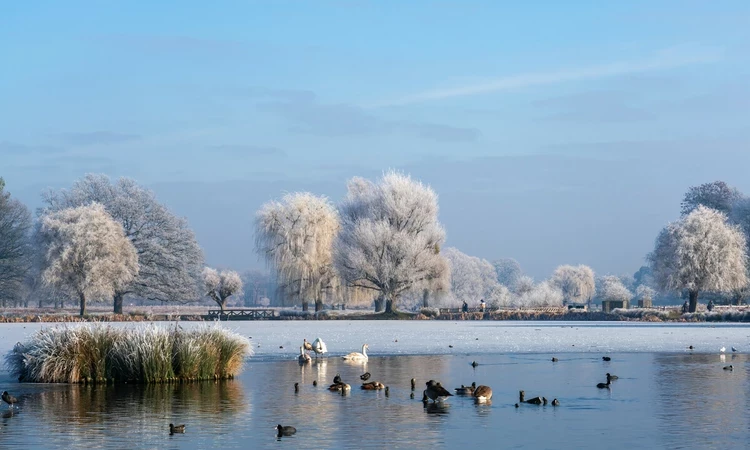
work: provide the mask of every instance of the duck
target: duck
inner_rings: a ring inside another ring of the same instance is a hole
[[[311,358],[310,355],[305,352],[305,350],[304,346],[300,346],[300,354],[298,358],[299,364],[303,364],[311,362]]]
[[[336,384],[341,384],[342,382],[342,380],[339,373],[338,373],[334,376],[333,381],[333,383]]]
[[[171,435],[177,433],[185,433],[185,425],[183,424],[179,425],[175,425],[171,423],[169,424],[170,434]]]
[[[308,351],[312,351],[313,349],[312,344],[305,339],[303,339],[303,345],[305,350]]]
[[[544,403],[543,397],[541,397],[537,396],[526,401],[526,403],[531,404],[540,405]]]
[[[367,343],[363,344],[361,353],[359,352],[352,352],[342,357],[344,360],[353,361],[368,361],[368,357],[366,351],[369,347]]]
[[[416,380],[417,379],[413,378],[410,381],[411,385],[411,389],[413,392],[416,388]]]
[[[454,391],[455,389],[457,395],[465,395],[472,396],[476,388],[476,384],[474,381],[470,386],[466,386],[462,385],[461,386],[460,388],[455,388]]]
[[[11,395],[6,391],[3,391],[2,396],[2,400],[9,405],[9,408],[13,408],[14,404],[18,402],[17,398]]]
[[[294,384],[294,389],[295,393],[298,393],[299,391],[299,384],[300,383],[296,382]]]
[[[361,389],[366,390],[380,390],[385,388],[384,384],[380,383],[382,382],[373,381],[373,382],[364,383],[361,385]]]
[[[476,368],[479,364],[475,361],[474,360],[471,364],[472,367]]]
[[[317,387],[317,380],[314,380],[313,382],[313,386],[316,387]]]
[[[609,389],[611,383],[609,379],[606,383],[598,383],[596,386],[597,388],[602,389]]]
[[[326,344],[321,340],[322,339],[318,337],[313,341],[312,346],[312,348],[316,355],[316,356],[324,354],[328,352],[327,349]]]
[[[477,403],[482,403],[490,401],[492,397],[492,389],[488,386],[484,385],[480,385],[475,388],[472,395]]]
[[[423,392],[423,396],[422,401],[425,405],[429,402],[429,398],[425,389]]]
[[[551,361],[554,362],[558,362],[558,358],[554,357],[553,357]]]
[[[559,400],[555,398],[555,399],[552,400],[551,405],[554,406],[559,406],[560,404]]]
[[[360,376],[360,379],[363,381],[367,381],[371,376],[370,372],[366,372]]]
[[[729,371],[732,371],[733,369],[733,365],[727,365],[729,366],[725,366],[724,365],[723,370]]]
[[[426,384],[427,388],[425,391],[426,395],[435,402],[436,401],[443,401],[448,397],[453,395],[443,387],[440,383],[433,380],[429,380]]]
[[[606,373],[606,377],[608,381],[616,380],[620,378],[619,377],[615,375],[611,375],[610,373]]]
[[[736,352],[738,351],[733,345],[731,348],[732,352]]]
[[[328,390],[330,391],[347,392],[351,390],[351,386],[349,384],[343,383],[339,383],[337,384],[333,384],[329,386]]]
[[[277,430],[277,435],[278,437],[287,436],[291,436],[295,434],[297,430],[294,427],[290,426],[283,426],[279,423],[276,428]]]
[[[603,356],[602,359],[604,361],[611,361],[611,357],[607,356]]]

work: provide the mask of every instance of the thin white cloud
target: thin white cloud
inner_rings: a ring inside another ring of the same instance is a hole
[[[630,61],[626,61],[539,73],[531,73],[508,76],[481,83],[425,91],[369,105],[371,107],[399,106],[451,98],[507,91],[531,87],[611,77],[664,70],[686,66],[716,62],[721,59],[721,52],[715,49],[697,48],[674,48],[659,52],[647,59]]]

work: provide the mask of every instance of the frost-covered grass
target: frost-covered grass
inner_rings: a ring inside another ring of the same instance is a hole
[[[617,308],[612,311],[612,313],[630,319],[635,319],[645,321],[663,321],[676,320],[680,318],[680,312],[676,310],[661,310],[645,308],[633,309],[623,309]]]
[[[688,321],[724,322],[750,322],[750,311],[746,310],[724,310],[726,311],[699,312],[683,314],[683,318]]]
[[[129,328],[115,328],[98,324],[41,328],[26,342],[17,344],[6,356],[6,364],[10,372],[21,381],[28,382],[78,383],[131,382],[154,383],[232,378],[242,370],[244,358],[252,354],[250,343],[246,337],[218,326],[202,326],[186,331],[178,327],[165,327],[152,325]]]

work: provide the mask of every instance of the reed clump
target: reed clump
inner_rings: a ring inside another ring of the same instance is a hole
[[[252,355],[252,348],[247,338],[229,330],[215,326],[200,326],[190,330],[183,330],[180,326],[170,327],[147,325],[130,328],[117,328],[99,324],[44,328],[35,333],[27,342],[17,343],[5,358],[7,369],[22,382],[69,383],[164,383],[209,380],[230,379],[241,372],[246,357]]]

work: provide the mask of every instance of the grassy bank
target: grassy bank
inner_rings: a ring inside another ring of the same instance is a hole
[[[6,364],[10,372],[23,382],[70,383],[123,383],[127,382],[144,383],[157,383],[227,379],[232,378],[242,370],[245,357],[251,355],[252,350],[248,339],[236,333],[214,326],[207,326],[188,331],[176,326],[170,327],[151,325],[144,325],[126,329],[97,324],[93,325],[63,326],[40,329],[26,342],[17,344],[6,356]]]

